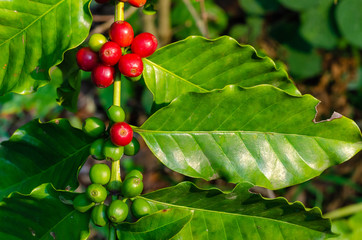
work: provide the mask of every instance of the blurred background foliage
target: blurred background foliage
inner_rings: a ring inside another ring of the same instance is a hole
[[[274,59],[279,67],[286,69],[303,95],[309,93],[321,100],[318,110],[318,119],[327,119],[335,111],[353,119],[362,128],[362,64],[361,60],[362,46],[362,0],[182,0],[149,0],[144,10],[139,11],[131,7],[126,9],[126,19],[133,25],[136,34],[145,31],[153,33],[159,39],[160,47],[192,35],[202,35],[209,38],[215,38],[222,35],[229,35],[241,43],[253,45],[261,56],[266,55]],[[44,121],[59,117],[67,117],[73,125],[79,127],[84,119],[91,116],[96,116],[107,121],[105,111],[111,105],[112,99],[112,88],[96,89],[90,82],[90,74],[78,71],[73,50],[66,54],[67,61],[56,68],[52,69],[52,82],[33,94],[23,96],[10,93],[0,97],[0,141],[6,140],[18,127],[35,118],[39,118]],[[292,201],[300,200],[309,207],[316,206],[321,207],[324,212],[330,212],[345,206],[362,203],[362,153],[348,162],[328,170],[319,177],[300,185],[273,192],[256,188],[255,190],[269,197],[283,196]],[[142,150],[136,157],[123,159],[123,171],[128,171],[137,168],[145,171],[145,188],[147,192],[185,180],[190,180],[163,167],[152,155],[141,140]],[[147,90],[143,81],[133,83],[125,79],[122,83],[122,103],[127,113],[127,121],[134,125],[141,125],[152,112],[152,94]],[[107,36],[107,31],[113,20],[114,7],[110,4],[102,5],[92,2],[91,9],[95,19],[90,33],[103,33]],[[338,217],[349,217],[335,222],[334,229],[342,234],[340,239],[355,239],[362,234],[360,213],[354,216],[351,212]],[[229,189],[233,186],[219,180],[211,182],[222,188]],[[81,172],[80,181],[87,185],[89,179]],[[205,186],[211,183],[197,180],[191,180]],[[69,79],[61,85],[59,80],[62,76]],[[70,69],[65,77],[62,68]],[[87,172],[87,164],[82,172]]]

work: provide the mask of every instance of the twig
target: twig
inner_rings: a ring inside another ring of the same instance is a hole
[[[200,3],[201,15],[203,22],[203,24],[205,28],[205,35],[208,39],[209,36],[208,25],[208,16],[205,5],[205,1],[203,0],[199,0]]]
[[[114,21],[114,15],[107,20],[107,21],[100,25],[96,27],[91,31],[89,35],[91,35],[95,33],[102,33],[108,30]],[[128,11],[125,11],[125,19],[126,19],[133,15],[138,9],[139,8],[131,7],[126,10]]]
[[[171,0],[160,0],[159,3],[159,8],[158,12],[159,16],[159,35],[160,41],[159,47],[163,46],[167,44],[171,41],[172,36],[172,32],[170,20],[170,18]]]
[[[203,21],[191,3],[190,0],[183,0],[183,1],[190,13],[194,19],[199,30],[204,37],[207,37],[207,30],[206,26],[205,26]]]

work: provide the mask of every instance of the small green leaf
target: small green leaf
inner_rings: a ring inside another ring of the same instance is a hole
[[[336,17],[339,29],[344,37],[352,44],[362,49],[362,16],[361,12],[362,6],[362,0],[343,0],[338,3],[336,11]]]
[[[31,93],[49,82],[49,69],[62,61],[64,52],[79,45],[88,35],[92,19],[89,8],[90,0],[36,0],[32,1],[26,0],[9,0],[0,2],[0,95],[10,92],[14,92],[24,94]]]
[[[334,4],[334,0],[323,0],[319,1],[318,5],[305,11],[301,13],[301,22],[302,22],[300,31],[302,36],[310,43],[314,46],[323,48],[328,49],[334,49],[338,42],[338,38],[336,26],[335,26],[332,14],[332,7]]]
[[[34,188],[42,183],[49,182],[59,189],[75,189],[78,185],[77,175],[80,168],[89,155],[89,148],[92,140],[84,134],[81,130],[73,128],[66,119],[58,119],[45,123],[40,123],[39,120],[33,120],[16,131],[9,140],[1,143],[0,148],[0,174],[2,177],[0,183],[0,199],[15,191],[23,193],[28,193]]]
[[[135,129],[144,139],[151,150],[163,164],[175,171],[188,176],[209,180],[219,178],[224,178],[229,182],[249,181],[254,184],[272,189],[278,189],[303,182],[316,176],[329,167],[346,161],[362,149],[362,137],[358,126],[350,119],[340,116],[326,121],[318,122],[314,121],[316,113],[315,108],[319,101],[310,95],[298,96],[292,96],[270,85],[265,85],[245,89],[235,86],[229,86],[223,90],[206,93],[191,93],[183,95],[176,99],[168,106],[163,108],[150,117],[141,127]]]
[[[70,200],[77,194],[63,191],[56,191],[51,184],[43,184],[36,188],[28,195],[24,195],[17,193],[12,194],[9,198],[5,198],[0,204],[0,239],[15,240],[40,239],[43,240],[65,239],[70,240],[85,240],[89,235],[89,215],[78,212],[73,207]]]
[[[320,1],[321,0],[279,0],[280,3],[286,7],[296,11],[299,11],[312,8],[316,6]]]
[[[275,63],[268,57],[262,58],[257,55],[255,49],[250,46],[240,46],[237,41],[229,37],[222,37],[215,40],[208,40],[204,38],[193,36],[181,41],[167,46],[159,50],[149,58],[144,60],[145,67],[144,74],[144,78],[148,88],[150,89],[154,96],[154,100],[156,104],[163,104],[171,102],[174,99],[184,93],[191,92],[207,92],[216,89],[222,89],[227,85],[234,84],[246,87],[264,84],[270,84],[282,89],[291,94],[299,95],[300,93],[288,77],[287,73],[283,70],[276,69]]]
[[[193,213],[190,210],[178,208],[171,208],[169,209],[164,209],[158,212],[148,216],[142,218],[135,223],[123,223],[117,226],[117,235],[119,239],[131,239],[140,240],[144,239],[151,240],[166,240],[170,239],[178,233],[192,218]]]
[[[316,208],[310,209],[306,209],[300,202],[288,203],[285,198],[266,199],[257,194],[253,194],[248,191],[252,185],[248,183],[242,183],[236,186],[232,192],[225,193],[215,188],[206,190],[198,188],[193,184],[189,182],[183,182],[174,187],[162,189],[142,196],[145,199],[154,207],[158,209],[180,209],[193,211],[193,216],[191,221],[173,239],[208,239],[212,240],[235,239],[274,239],[272,240],[298,239],[302,240],[309,239],[323,239],[331,235],[331,224],[329,220],[322,218],[320,209]]]
[[[57,66],[57,70],[60,70],[60,76],[52,74],[52,78],[57,77],[61,79],[60,82],[62,82],[61,86],[57,89],[57,93],[58,97],[57,101],[60,105],[64,107],[70,111],[75,112],[77,111],[77,107],[78,99],[79,94],[81,85],[81,73],[76,61],[76,54],[79,49],[73,49],[66,52],[64,56],[64,60],[61,64]]]
[[[263,15],[269,12],[277,10],[280,6],[278,2],[278,0],[239,0],[239,3],[242,8],[249,14],[259,15]]]

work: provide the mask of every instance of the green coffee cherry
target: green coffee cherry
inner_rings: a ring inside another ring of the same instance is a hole
[[[141,172],[139,170],[133,169],[135,170],[130,171],[126,176],[124,180],[125,180],[131,177],[136,177],[142,180],[143,180],[143,176]]]
[[[86,191],[88,198],[92,201],[98,203],[105,201],[105,200],[107,197],[107,191],[102,185],[98,184],[93,184],[89,185]]]
[[[91,214],[91,218],[94,224],[100,227],[101,227],[105,226],[108,222],[107,211],[107,206],[103,204],[102,204],[95,206]]]
[[[128,210],[128,205],[121,200],[113,200],[108,208],[107,213],[107,214],[110,221],[114,223],[120,223],[124,221],[127,217],[129,209]]]
[[[120,106],[112,105],[107,111],[107,115],[110,120],[116,123],[119,122],[124,122],[125,118],[125,114],[124,110]]]
[[[143,184],[142,180],[136,177],[130,177],[126,179],[125,180],[123,183],[121,188],[122,194],[124,197],[129,198],[135,197],[139,195],[140,195],[143,190]]]
[[[124,147],[122,146],[117,146],[112,143],[111,140],[107,140],[104,144],[103,149],[103,153],[105,157],[107,160],[116,161],[122,158],[124,151]]]
[[[134,200],[131,206],[131,210],[133,215],[137,218],[140,218],[148,215],[151,214],[151,207],[149,203],[145,200],[140,198],[138,198]]]
[[[85,193],[84,193],[77,195],[73,201],[73,205],[76,210],[83,213],[87,211],[92,208],[95,204],[95,203],[91,201]]]
[[[136,155],[138,152],[140,148],[140,145],[138,141],[134,136],[132,140],[128,145],[127,144],[124,148],[124,154],[130,156]]]
[[[96,139],[92,144],[90,148],[90,154],[94,159],[99,160],[104,160],[105,158],[103,151],[104,139]]]
[[[82,129],[86,134],[92,137],[97,137],[101,136],[104,132],[105,130],[105,126],[104,122],[100,119],[95,117],[89,117],[91,118],[87,118],[84,123]]]
[[[89,172],[89,176],[92,183],[98,183],[96,184],[106,185],[109,181],[111,176],[111,172],[109,167],[105,164],[96,164],[92,166]]]
[[[97,33],[95,34],[93,34],[90,38],[88,44],[92,51],[97,52],[101,49],[101,48],[107,41],[106,37],[104,35]]]
[[[126,77],[127,79],[133,82],[139,81],[141,79],[142,75],[141,73],[139,76],[135,77]]]

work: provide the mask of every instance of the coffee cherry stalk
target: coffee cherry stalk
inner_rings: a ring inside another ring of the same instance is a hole
[[[106,111],[110,123],[107,129],[103,121],[95,117],[91,117],[85,120],[82,130],[95,141],[90,145],[90,155],[96,160],[107,160],[110,164],[101,163],[93,165],[88,173],[92,184],[88,186],[85,192],[80,194],[73,200],[74,208],[82,213],[92,210],[91,219],[95,225],[102,227],[110,224],[110,239],[115,239],[115,233],[114,226],[121,223],[127,219],[140,218],[152,213],[151,205],[145,200],[139,197],[143,190],[143,174],[136,169],[127,174],[122,183],[120,168],[120,160],[124,154],[132,156],[138,153],[140,147],[139,143],[133,134],[133,128],[125,121],[126,115],[121,106],[121,74],[133,82],[140,79],[144,68],[142,59],[150,56],[156,51],[158,42],[154,35],[150,33],[142,33],[135,36],[132,26],[124,20],[124,3],[130,4],[135,7],[142,7],[147,0],[115,0],[115,21],[109,29],[109,40],[102,34],[94,34],[89,38],[88,46],[80,49],[76,56],[77,63],[80,69],[91,72],[91,79],[95,86],[101,88],[106,88],[113,85],[113,105]],[[96,0],[97,3],[104,4],[110,2],[109,0]]]

